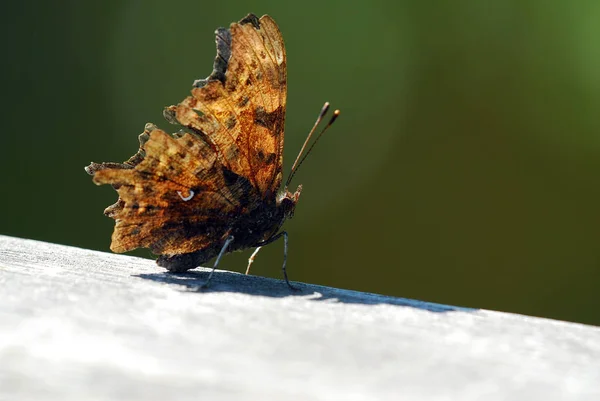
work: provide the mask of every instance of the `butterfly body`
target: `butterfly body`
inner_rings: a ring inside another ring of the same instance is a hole
[[[233,237],[231,244],[227,248],[227,253],[259,247],[270,242],[278,233],[286,219],[291,219],[302,188],[300,185],[295,194],[285,190],[278,200],[271,204],[262,204],[250,213],[241,216],[233,222],[230,228],[226,232],[221,241],[215,241],[209,246],[194,252],[174,255],[161,255],[157,260],[157,264],[172,272],[183,272],[201,265],[217,256],[222,248],[226,238]],[[203,226],[197,228],[203,231]]]

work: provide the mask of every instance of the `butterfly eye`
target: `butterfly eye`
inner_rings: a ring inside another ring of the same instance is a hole
[[[189,191],[189,195],[185,197],[181,194],[183,193],[179,191],[177,191],[177,193],[183,201],[188,201],[192,199],[194,195],[194,191],[190,189]]]

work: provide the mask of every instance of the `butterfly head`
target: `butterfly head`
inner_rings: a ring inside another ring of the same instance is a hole
[[[294,193],[288,192],[287,186],[279,197],[277,205],[284,219],[288,219],[292,217],[302,189],[302,185],[299,185],[297,189]]]

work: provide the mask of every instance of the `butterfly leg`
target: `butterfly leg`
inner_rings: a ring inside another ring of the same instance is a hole
[[[208,277],[206,281],[201,287],[202,288],[206,288],[208,287],[212,277],[222,257],[231,243],[235,239],[233,238],[235,237],[230,235],[225,241],[225,242],[215,261],[213,268]]]
[[[289,288],[295,291],[299,290],[299,288],[292,286],[290,283],[287,275],[286,266],[288,247],[288,233],[285,231],[282,232],[284,239],[284,257],[283,261],[282,270],[285,280]]]
[[[261,246],[258,246],[248,260],[248,265],[245,274],[248,275],[252,264],[257,254],[261,248]]]
[[[289,288],[293,290],[300,290],[296,287],[292,286],[288,279],[286,267],[288,247],[288,233],[285,231],[283,231],[266,240],[258,244],[259,248],[272,242],[278,239],[282,236],[284,237],[284,255],[282,269],[283,274],[286,282]],[[255,254],[259,251],[256,249]]]

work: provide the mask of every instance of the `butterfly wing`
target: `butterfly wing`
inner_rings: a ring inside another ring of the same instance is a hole
[[[110,184],[119,192],[119,201],[105,210],[105,214],[116,220],[110,250],[123,252],[140,247],[150,248],[153,253],[165,256],[164,263],[176,268],[190,268],[216,255],[235,224],[258,208],[275,204],[275,197],[281,183],[286,92],[286,58],[282,37],[274,21],[268,15],[259,18],[250,14],[239,22],[231,24],[229,29],[220,28],[216,32],[217,51],[213,71],[208,78],[196,81],[192,94],[178,105],[167,108],[164,114],[170,122],[186,126],[189,132],[181,132],[172,136],[150,124],[140,138],[140,151],[125,163],[93,163],[86,168],[96,184]]]
[[[140,151],[127,162],[121,164],[113,163],[91,164],[86,170],[94,176],[94,182],[98,184],[112,184],[119,194],[119,201],[105,210],[106,215],[116,220],[111,246],[113,252],[124,252],[140,247],[150,248],[153,253],[173,255],[193,252],[211,247],[209,260],[227,236],[232,223],[239,216],[247,213],[250,206],[259,196],[248,180],[235,174],[220,164],[215,153],[204,141],[189,133],[176,138],[149,124],[140,138]]]
[[[213,71],[207,79],[196,81],[192,94],[178,105],[167,108],[166,115],[171,122],[180,124],[194,131],[215,149],[219,161],[231,171],[249,180],[264,200],[273,203],[282,179],[283,145],[287,80],[285,49],[282,36],[272,17],[266,16],[259,18],[251,14],[239,22],[231,24],[229,29],[220,28],[216,31],[217,53]]]

